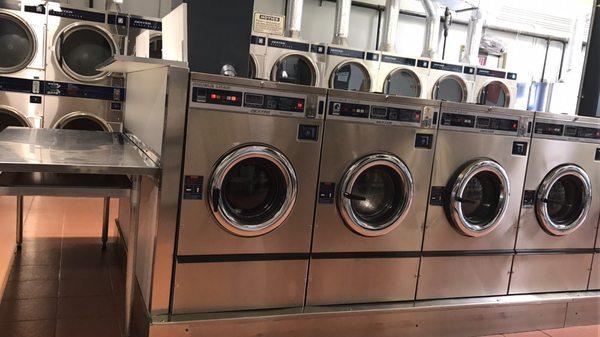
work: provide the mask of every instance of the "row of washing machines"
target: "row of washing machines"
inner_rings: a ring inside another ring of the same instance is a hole
[[[370,93],[336,90],[193,73],[191,77],[180,211],[172,295],[172,314],[179,314],[425,300],[600,289],[600,243],[597,237],[600,207],[600,122],[596,119]]]
[[[135,54],[137,37],[146,32],[151,38],[149,47],[151,56],[158,57],[161,49],[160,34],[161,20],[80,8],[54,2],[2,0],[0,4],[0,131],[9,126],[39,127],[111,131],[122,130],[123,106],[125,95],[123,75],[98,70],[99,66],[114,55]]]
[[[367,51],[331,44],[314,44],[300,40],[276,36],[261,35],[254,33],[251,40],[249,72],[249,77],[287,83],[306,85],[333,89],[383,93],[392,95],[481,104],[489,106],[513,107],[516,100],[517,90],[517,74],[500,69],[488,68],[475,65],[458,64],[424,58],[406,57],[387,52]]]

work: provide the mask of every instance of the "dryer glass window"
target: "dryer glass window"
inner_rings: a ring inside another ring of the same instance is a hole
[[[62,122],[56,127],[62,129],[74,130],[93,131],[105,131],[105,132],[109,131],[106,126],[102,124],[99,120],[85,116],[77,116],[79,117],[70,118]]]
[[[437,84],[437,88],[435,92],[434,99],[443,100],[454,102],[463,102],[465,95],[465,91],[464,84],[457,78],[451,77],[447,77],[439,80]]]
[[[418,76],[414,72],[403,69],[392,72],[386,81],[384,91],[387,94],[400,96],[413,97],[419,97],[421,90],[421,85]]]
[[[155,36],[150,39],[150,43],[149,48],[150,48],[149,53],[149,57],[155,59],[162,59],[162,36]]]
[[[494,174],[487,172],[483,172],[477,174],[470,179],[467,183],[461,198],[461,208],[465,218],[472,224],[484,226],[492,221],[497,215],[500,210],[500,202],[501,182]]]
[[[331,87],[335,89],[355,91],[369,92],[371,87],[371,80],[367,69],[359,63],[350,62],[339,67],[333,72],[331,80]]]
[[[275,81],[280,82],[303,85],[315,85],[315,71],[309,61],[305,57],[298,55],[289,55],[280,60],[276,65],[275,74]]]
[[[64,67],[68,67],[67,72],[71,71],[76,75],[86,77],[96,77],[103,73],[96,69],[99,65],[114,55],[114,46],[105,33],[93,28],[83,27],[85,28],[76,28],[72,31],[65,33],[61,36],[62,40],[60,44],[59,62],[62,61]]]
[[[250,158],[242,161],[235,165],[226,175],[224,179],[221,192],[226,210],[244,226],[251,226],[263,223],[269,220],[280,210],[286,199],[286,183],[284,175],[279,168],[271,161],[261,158]]]
[[[31,61],[35,53],[35,39],[33,34],[29,28],[24,23],[10,15],[0,13],[0,73],[5,73],[18,71],[26,67]]]
[[[583,200],[584,196],[584,186],[581,180],[573,176],[568,175],[561,178],[554,183],[550,189],[547,200],[548,210],[548,214],[550,218],[554,223],[562,225],[569,225],[577,220],[583,209],[584,204]]]
[[[402,197],[405,195],[402,180],[398,173],[387,166],[374,166],[362,172],[355,182],[351,190],[351,195],[354,196],[351,202],[354,211],[358,218],[367,223],[376,230],[389,225],[388,223],[407,201]]]
[[[493,81],[485,86],[481,91],[479,98],[479,104],[489,106],[504,107],[508,107],[509,94],[507,89],[505,85],[497,81]]]
[[[24,117],[18,115],[13,111],[6,109],[0,107],[0,131],[12,126],[15,127],[27,127],[29,126],[24,118]]]

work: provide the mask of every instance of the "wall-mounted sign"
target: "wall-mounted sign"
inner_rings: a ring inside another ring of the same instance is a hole
[[[266,14],[265,13],[255,12],[254,15],[253,26],[253,30],[255,33],[259,33],[271,35],[276,35],[283,36],[285,27],[285,16],[280,15]]]

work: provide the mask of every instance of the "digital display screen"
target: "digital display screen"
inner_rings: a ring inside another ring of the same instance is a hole
[[[357,104],[341,102],[330,102],[329,107],[329,114],[332,115],[351,117],[364,118],[369,118],[370,109],[370,105]]]
[[[562,136],[564,131],[564,125],[557,124],[545,123],[538,122],[535,125],[534,133],[537,134],[551,135],[558,136]]]
[[[458,114],[444,113],[442,115],[442,119],[441,124],[447,126],[466,127],[473,128],[475,125],[475,121],[476,117],[474,116]]]
[[[300,98],[287,97],[270,95],[265,95],[253,93],[246,93],[244,97],[244,107],[283,111],[303,113],[305,106],[305,100]]]
[[[206,88],[194,87],[192,101],[195,102],[205,103],[218,105],[233,106],[242,106],[242,93],[235,91],[212,89]]]

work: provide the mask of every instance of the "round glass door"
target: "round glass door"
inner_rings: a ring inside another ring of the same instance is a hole
[[[397,69],[390,73],[387,78],[384,85],[384,93],[390,95],[402,96],[411,97],[419,97],[421,93],[421,85],[420,81],[418,77],[414,72],[407,69]]]
[[[111,57],[116,53],[116,46],[109,34],[98,27],[86,25],[75,25],[61,33],[56,48],[56,54],[58,62],[66,74],[77,80],[84,81],[93,81],[105,77],[108,73],[97,70],[97,67]]]
[[[210,206],[215,218],[223,228],[233,234],[248,237],[263,235],[272,231],[282,225],[294,207],[298,190],[296,174],[291,164],[283,154],[272,148],[264,146],[247,146],[238,149],[225,156],[217,165],[210,180],[209,186],[211,195]]]
[[[544,179],[537,192],[537,196],[535,205],[537,217],[543,229],[553,235],[561,236],[569,234],[573,232],[583,224],[589,212],[592,199],[592,191],[590,179],[585,171],[579,167],[574,165],[565,165],[554,169]]]
[[[504,83],[497,81],[492,81],[484,86],[479,93],[478,104],[482,105],[498,107],[509,107],[510,95],[508,87]]]
[[[451,183],[446,205],[447,212],[451,221],[461,234],[473,237],[479,237],[488,234],[498,226],[507,209],[510,193],[509,179],[505,170],[497,163],[489,159],[478,159],[464,166],[456,175]]]
[[[100,118],[88,113],[82,112],[74,112],[64,116],[56,122],[54,128],[59,129],[77,130],[90,131],[97,131],[112,132],[112,128],[105,121]]]
[[[32,126],[28,119],[20,113],[14,109],[6,106],[0,106],[0,132],[8,127],[32,127]]]
[[[291,54],[293,55],[287,55],[278,60],[273,69],[272,80],[279,82],[312,86],[316,85],[316,70],[309,59],[301,55]]]
[[[23,20],[9,13],[4,12],[0,12],[0,73],[11,73],[19,71],[25,68],[34,59],[36,48],[36,40],[31,27]]]
[[[162,59],[162,35],[158,34],[158,35],[153,36],[150,38],[149,49],[149,57],[155,59]]]
[[[379,236],[387,234],[399,226],[406,215],[413,198],[413,181],[410,172],[404,163],[397,157],[387,154],[375,154],[360,159],[347,170],[341,181],[338,199],[338,208],[343,219],[347,226],[358,234],[365,236]]]
[[[443,100],[453,102],[465,102],[467,98],[467,90],[465,82],[459,77],[455,75],[448,75],[440,78],[435,85],[432,98],[438,100]]]
[[[330,80],[330,88],[344,90],[356,91],[369,92],[371,88],[371,79],[368,71],[362,64],[355,62],[346,62],[338,65],[332,73]]]

